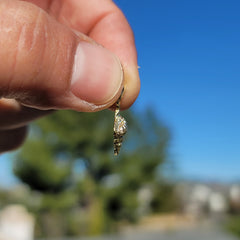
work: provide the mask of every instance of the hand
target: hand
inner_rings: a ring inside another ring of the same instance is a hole
[[[140,85],[137,67],[137,58],[132,31],[122,13],[111,0],[31,0],[27,1],[11,0],[1,0],[0,5],[0,129],[0,152],[8,151],[17,147],[22,143],[25,137],[27,123],[39,117],[47,114],[53,109],[72,109],[78,111],[86,111],[90,112],[109,108],[118,98],[124,84],[125,90],[121,105],[123,109],[128,108],[135,100],[139,92]]]

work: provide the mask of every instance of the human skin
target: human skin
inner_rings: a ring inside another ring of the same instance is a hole
[[[28,123],[55,110],[66,109],[72,109],[78,111],[92,112],[110,108],[118,99],[124,85],[124,94],[121,101],[121,108],[126,109],[130,107],[138,96],[140,85],[137,63],[137,55],[132,31],[124,15],[111,0],[31,0],[27,1],[11,0],[1,0],[0,5],[0,129],[0,152],[5,152],[19,147],[25,139]]]

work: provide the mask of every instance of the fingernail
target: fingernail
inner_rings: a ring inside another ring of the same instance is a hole
[[[71,83],[71,90],[74,95],[83,100],[94,104],[99,105],[107,103],[111,101],[119,91],[122,85],[123,74],[120,62],[116,56],[106,49],[101,46],[91,44],[87,42],[80,42],[77,47],[74,62]]]

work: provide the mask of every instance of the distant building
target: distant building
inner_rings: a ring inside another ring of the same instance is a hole
[[[34,236],[34,219],[32,215],[30,215],[24,207],[20,205],[9,205],[9,206],[3,209],[0,213],[0,240],[33,240]]]
[[[223,215],[227,213],[229,209],[229,197],[233,201],[237,201],[240,208],[240,188],[236,187],[231,187],[230,185],[206,183],[192,182],[181,183],[178,187],[178,192],[181,198],[182,198],[183,210],[187,213],[198,218],[205,216],[211,216],[209,215],[215,216],[220,214]]]
[[[210,196],[209,197],[208,203],[209,205],[209,209],[211,213],[218,213],[216,214],[222,213],[226,213],[228,209],[228,206],[226,198],[222,193],[218,192],[211,192]]]
[[[240,185],[235,184],[233,185],[232,185],[229,192],[230,206],[230,211],[233,213],[240,213]]]

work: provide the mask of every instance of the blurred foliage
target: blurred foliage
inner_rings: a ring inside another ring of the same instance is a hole
[[[96,113],[79,113],[71,111],[59,111],[40,120],[33,124],[30,133],[30,137],[18,155],[14,168],[15,174],[21,181],[29,186],[36,199],[27,204],[28,208],[37,215],[37,235],[46,237],[86,235],[95,235],[105,232],[116,231],[119,222],[135,222],[143,215],[153,212],[172,211],[177,205],[177,200],[173,190],[173,184],[167,183],[161,175],[164,167],[168,160],[169,131],[156,117],[150,109],[138,116],[128,111],[123,113],[128,121],[129,130],[124,139],[123,145],[119,157],[113,157],[113,113],[109,111],[103,111]],[[148,189],[147,194],[138,195],[142,189]]]
[[[239,238],[240,238],[240,215],[236,215],[238,216],[231,216],[229,220],[228,221],[227,226],[227,230]]]

